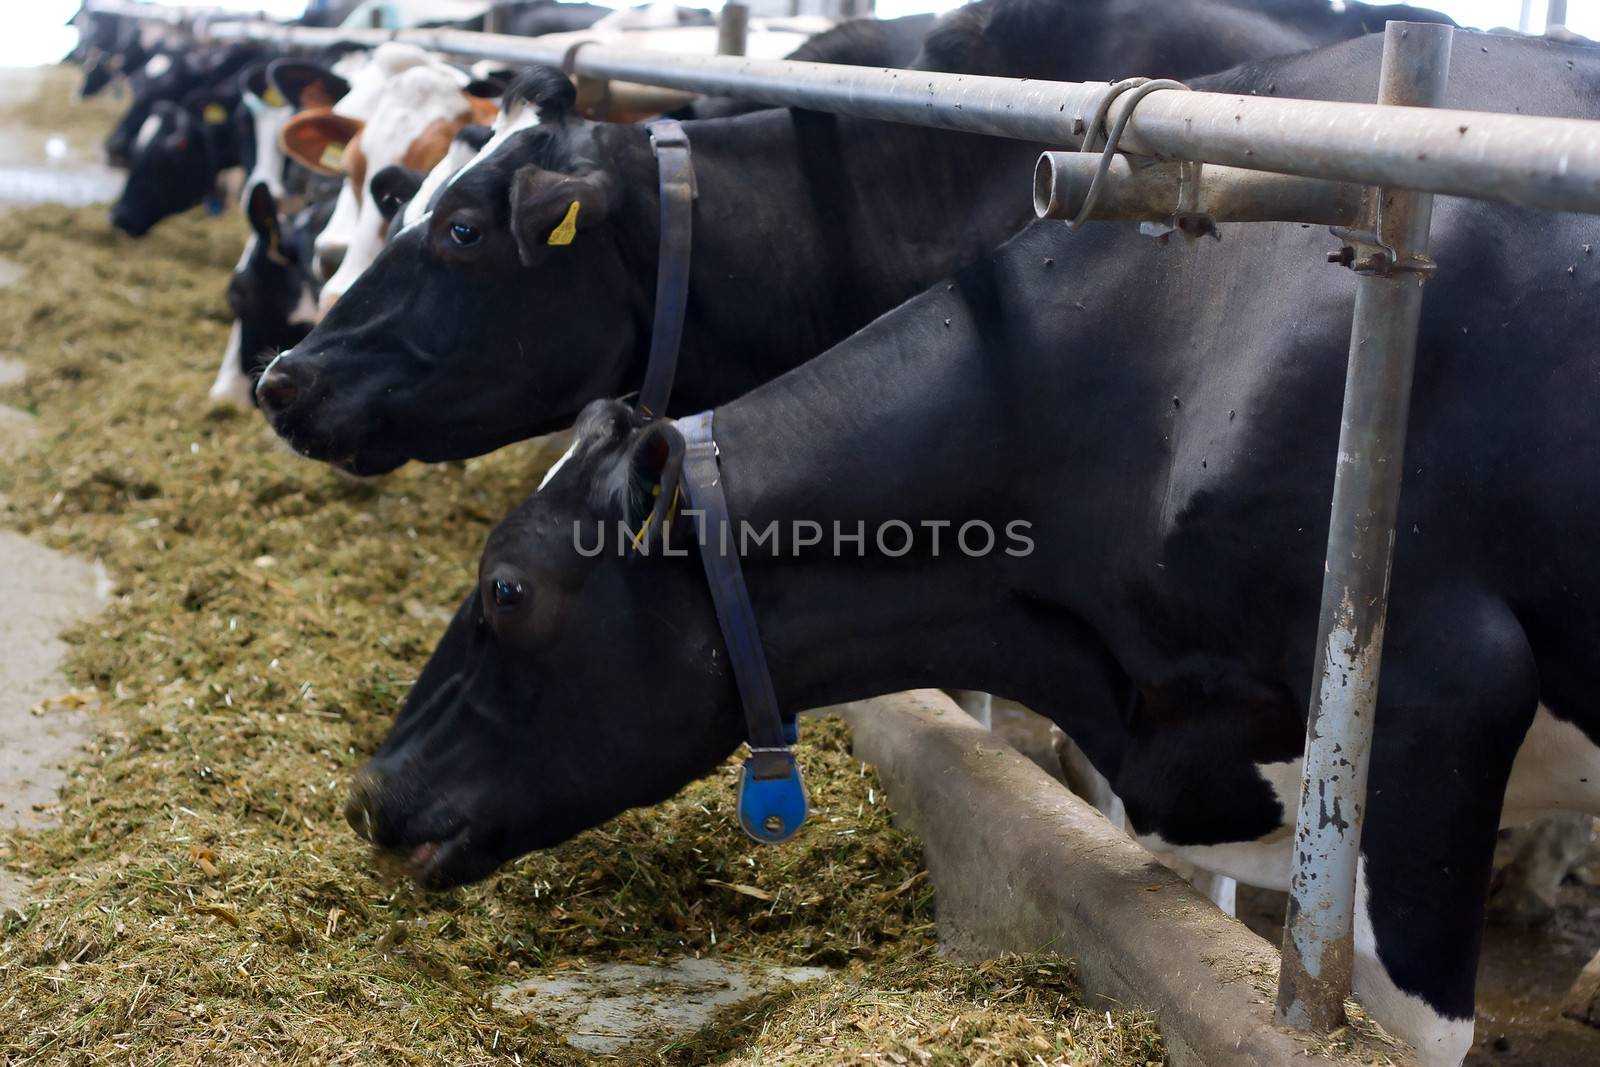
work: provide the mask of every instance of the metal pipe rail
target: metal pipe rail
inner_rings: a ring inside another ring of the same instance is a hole
[[[265,20],[266,12],[224,8],[203,4],[175,5],[143,3],[132,0],[82,0],[82,10],[91,13],[120,16],[175,25],[196,20],[240,21],[247,20]]]
[[[1122,139],[1123,151],[1160,158],[1192,160],[1278,173],[1500,201],[1555,210],[1600,213],[1600,122],[1514,115],[1162,90],[1139,103]],[[1025,80],[726,56],[687,56],[599,44],[580,46],[574,55],[534,39],[451,30],[389,31],[293,27],[238,22],[212,27],[212,36],[309,47],[345,42],[373,45],[394,39],[449,54],[517,63],[566,64],[579,76],[632,82],[842,114],[1063,145],[1076,145],[1106,86],[1100,84]],[[1113,122],[1125,105],[1119,101],[1110,111]]]

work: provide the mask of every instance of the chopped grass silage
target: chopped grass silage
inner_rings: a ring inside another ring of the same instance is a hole
[[[68,779],[56,829],[7,836],[0,863],[36,880],[33,903],[0,921],[0,1063],[578,1063],[587,1059],[544,1028],[489,1006],[497,983],[594,961],[639,961],[718,952],[788,964],[829,964],[838,975],[728,1013],[696,1035],[629,1054],[644,1062],[930,1062],[1138,1064],[1162,1060],[1160,1039],[1146,1017],[1084,1006],[1063,964],[1018,958],[973,968],[935,960],[931,897],[915,840],[894,828],[872,772],[851,757],[841,723],[809,724],[803,750],[816,818],[794,844],[759,848],[736,829],[732,764],[657,809],[629,813],[551,852],[526,857],[475,887],[433,895],[383,877],[339,814],[349,773],[376,743],[471,578],[486,529],[530,489],[560,448],[532,442],[468,463],[409,467],[379,482],[358,482],[286,453],[255,415],[211,413],[203,398],[228,328],[222,290],[243,239],[243,220],[194,214],[166,222],[137,244],[108,231],[102,210],[43,207],[0,216],[0,256],[29,268],[22,285],[0,292],[0,351],[25,361],[30,375],[0,399],[38,414],[40,434],[29,455],[0,471],[0,521],[68,551],[103,559],[117,587],[106,613],[71,632],[70,684],[91,697],[98,741]]]

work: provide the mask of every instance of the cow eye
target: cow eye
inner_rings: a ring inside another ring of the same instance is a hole
[[[476,244],[482,237],[481,231],[475,227],[465,223],[457,222],[450,226],[449,231],[450,237],[456,245],[463,247],[469,247]]]
[[[497,609],[504,611],[512,609],[522,602],[525,591],[522,583],[510,581],[506,579],[496,579],[492,585],[492,595]]]

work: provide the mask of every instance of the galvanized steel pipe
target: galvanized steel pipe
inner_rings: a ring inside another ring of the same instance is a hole
[[[1433,196],[1383,189],[1357,238],[1368,270],[1359,282],[1353,320],[1308,718],[1301,796],[1292,857],[1290,892],[1277,999],[1279,1020],[1298,1028],[1325,1031],[1343,1023],[1353,964],[1352,923],[1361,831],[1368,800],[1367,782],[1387,610],[1394,527],[1399,499],[1410,400]],[[1452,36],[1446,27],[1390,22],[1387,28],[1378,99],[1389,104],[1426,107],[1445,99]]]
[[[1169,159],[1188,159],[1272,172],[1502,201],[1557,210],[1600,213],[1600,122],[1567,119],[1164,90],[1140,102],[1122,140],[1123,151]],[[722,56],[688,56],[596,43],[582,48],[573,59],[576,74],[863,117],[1073,146],[1081,140],[1074,124],[1091,116],[1105,85],[1001,78]],[[539,40],[450,30],[371,31],[290,27],[256,23],[214,26],[212,35],[314,47],[342,41],[372,45],[394,39],[451,54],[510,62],[561,65],[566,49]],[[1112,121],[1120,114],[1121,103],[1111,107]]]
[[[1361,185],[1265,173],[1241,168],[1130,159],[1121,155],[1114,157],[1090,219],[1101,220],[1168,222],[1185,214],[1218,222],[1295,222],[1328,226],[1352,226],[1358,221],[1367,192]],[[1101,153],[1043,152],[1036,167],[1034,190],[1035,214],[1041,218],[1072,220],[1079,215],[1090,188]]]

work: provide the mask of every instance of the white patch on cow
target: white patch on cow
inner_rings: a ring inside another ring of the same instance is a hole
[[[171,70],[173,63],[171,57],[165,54],[157,54],[148,61],[144,68],[144,73],[147,78],[154,79],[161,77]]]
[[[335,113],[354,119],[369,120],[387,97],[389,83],[409,71],[419,68],[431,69],[451,79],[459,89],[470,81],[467,74],[417,46],[399,42],[385,42],[373,51],[370,61],[347,78],[351,89],[334,106]]]
[[[478,153],[469,145],[459,140],[454,140],[445,157],[428,174],[415,195],[403,208],[398,220],[399,227],[401,232],[428,214],[428,205],[437,191],[444,186],[460,171],[471,163]]]
[[[1370,897],[1363,856],[1358,862],[1354,910],[1354,953],[1353,986],[1355,995],[1384,1028],[1412,1045],[1423,1067],[1455,1067],[1461,1063],[1473,1043],[1473,1019],[1453,1019],[1442,1016],[1416,995],[1400,990],[1379,958],[1371,915]]]
[[[264,184],[280,203],[284,196],[282,177],[285,165],[285,156],[279,144],[279,134],[295,112],[291,106],[272,107],[254,93],[245,93],[243,99],[252,116],[256,151],[255,164],[244,184],[245,189],[253,189],[257,183]]]
[[[1288,889],[1292,852],[1293,827],[1297,812],[1301,777],[1301,761],[1297,759],[1256,765],[1256,771],[1272,790],[1280,808],[1280,826],[1257,840],[1208,845],[1174,845],[1162,839],[1158,833],[1136,834],[1134,840],[1159,855],[1174,857],[1201,869],[1225,875],[1249,885],[1283,891]]]
[[[238,275],[245,272],[258,244],[258,237],[252,232],[246,242],[240,257],[233,269],[233,274]]]
[[[579,442],[575,440],[561,457],[548,469],[535,492],[542,491],[573,456],[577,450]]]
[[[373,56],[371,52],[366,50],[354,50],[343,53],[328,69],[334,74],[345,80],[347,84],[353,84],[353,80],[358,76],[360,72],[372,64]]]
[[[518,100],[499,113],[491,127],[491,137],[482,150],[452,175],[445,184],[450,185],[475,166],[490,157],[515,134],[538,125],[540,121],[537,108],[528,100]]]
[[[1540,705],[1514,761],[1502,814],[1502,825],[1514,825],[1557,810],[1574,811],[1600,815],[1600,750],[1579,727],[1552,714],[1547,707]]]
[[[400,163],[420,135],[434,122],[458,120],[470,105],[452,69],[449,73],[428,66],[409,68],[387,82],[382,98],[361,132],[361,149],[366,158],[367,181],[388,166]],[[382,251],[386,226],[379,207],[367,190],[362,193],[346,253],[337,271],[326,281],[320,303],[326,309],[340,298]]]
[[[326,225],[314,240],[314,252],[313,275],[323,282],[327,280],[322,271],[323,258],[343,257],[348,248],[354,233],[359,213],[359,206],[353,189],[346,181],[341,187],[336,200],[335,208]]]
[[[251,406],[251,393],[253,385],[248,376],[244,374],[241,363],[242,330],[241,323],[236,320],[231,328],[227,345],[215,379],[209,391],[209,399],[213,404],[226,405],[247,409]]]
[[[427,224],[432,217],[433,211],[429,211],[405,225],[400,232],[403,233],[419,226]]]
[[[288,321],[291,325],[304,326],[313,326],[320,320],[321,316],[316,293],[310,285],[302,285],[297,304],[290,312],[288,316]]]
[[[1217,908],[1230,917],[1237,917],[1237,881],[1230,877],[1201,869],[1197,869],[1189,880],[1196,889],[1210,900]]]
[[[141,152],[153,142],[159,134],[163,123],[163,116],[159,114],[151,114],[144,122],[137,133],[133,147],[135,152]]]

